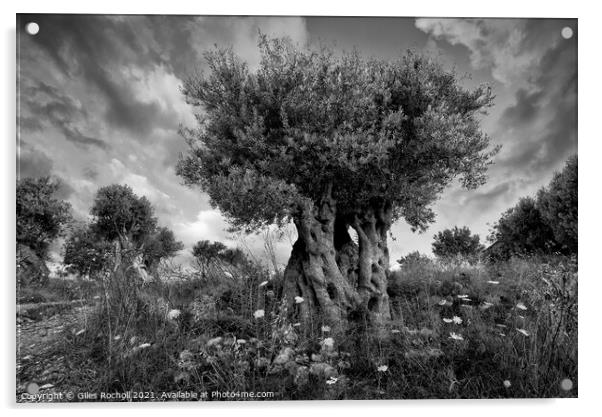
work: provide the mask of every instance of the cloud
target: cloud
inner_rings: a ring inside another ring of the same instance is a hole
[[[44,122],[58,129],[62,134],[65,139],[76,144],[86,146],[95,146],[102,149],[107,149],[108,145],[101,140],[82,133],[76,124],[87,118],[87,112],[81,105],[72,98],[59,92],[57,88],[51,86],[43,82],[39,82],[24,88],[23,98],[24,106],[27,112],[35,116],[27,117],[21,126],[24,130],[37,131],[42,131]]]
[[[53,166],[53,161],[43,152],[31,146],[24,142],[19,145],[19,151],[17,155],[17,172],[18,178],[35,177],[49,176],[51,174]]]
[[[417,28],[439,40],[444,40],[453,45],[464,45],[470,52],[471,65],[476,69],[489,69],[493,78],[504,84],[510,84],[523,83],[539,60],[541,52],[536,49],[526,49],[522,47],[527,36],[525,28],[528,21],[521,19],[441,19],[421,18],[416,20],[415,24]]]
[[[257,47],[260,32],[271,37],[278,37],[287,36],[294,42],[305,44],[308,40],[307,30],[305,20],[299,17],[198,17],[188,23],[187,28],[190,32],[191,43],[200,59],[205,51],[212,48],[218,42],[220,47],[231,46],[235,52],[248,64],[250,69],[257,68],[260,60],[259,51]]]

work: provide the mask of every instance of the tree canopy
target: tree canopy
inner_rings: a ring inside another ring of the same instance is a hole
[[[468,227],[460,227],[455,226],[451,229],[446,229],[437,233],[434,237],[434,241],[432,245],[433,252],[439,259],[447,259],[456,257],[473,258],[477,256],[480,251],[484,248],[480,241],[479,235],[473,235]]]
[[[563,251],[576,254],[578,246],[578,163],[576,155],[568,159],[562,172],[556,173],[547,188],[540,190],[537,197],[537,204],[543,218],[552,229],[556,241]]]
[[[149,201],[144,197],[138,197],[129,186],[125,185],[114,184],[103,187],[98,190],[91,209],[91,213],[94,218],[92,226],[97,235],[109,241],[125,237],[139,244],[156,229],[157,220],[154,216],[154,211]]]
[[[499,220],[495,223],[488,239],[492,242],[496,242],[493,257],[507,258],[515,254],[543,254],[557,252],[568,254],[576,254],[578,249],[578,181],[577,177],[578,167],[577,155],[568,158],[563,170],[554,174],[553,178],[548,186],[540,189],[535,198],[531,197],[521,198],[516,206],[504,212]]]
[[[326,48],[315,50],[298,48],[288,39],[272,39],[262,36],[259,45],[261,60],[258,70],[252,71],[229,49],[216,49],[205,53],[209,74],[187,79],[182,90],[188,102],[201,108],[198,128],[181,131],[190,145],[190,152],[178,162],[177,173],[189,184],[200,185],[209,195],[213,204],[219,207],[235,225],[249,229],[286,221],[304,201],[316,201],[329,191],[336,202],[339,215],[351,218],[374,204],[391,206],[394,218],[403,217],[412,227],[423,230],[435,218],[430,205],[453,178],[459,176],[463,185],[471,189],[485,182],[485,170],[496,150],[486,151],[490,140],[479,128],[479,115],[492,104],[490,88],[483,86],[470,91],[460,85],[454,72],[445,70],[431,58],[411,52],[394,61],[364,60],[356,51],[338,56]]]
[[[107,264],[114,252],[113,241],[119,240],[120,244],[127,242],[128,248],[142,254],[144,265],[151,270],[157,266],[161,259],[172,257],[183,248],[182,242],[177,241],[173,232],[169,228],[157,226],[157,222],[152,205],[146,198],[137,196],[129,186],[114,184],[99,189],[90,212],[93,218],[91,223],[75,228],[65,243],[65,251],[64,262],[70,265],[72,269],[82,274],[91,275],[101,271]]]
[[[25,178],[18,181],[16,188],[16,237],[17,243],[27,246],[33,250],[38,256],[43,258],[47,255],[49,244],[63,233],[64,227],[71,219],[70,204],[57,198],[55,194],[60,186],[60,182],[50,177],[42,177],[40,178]]]

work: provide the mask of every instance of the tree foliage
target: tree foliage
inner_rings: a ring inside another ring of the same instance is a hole
[[[94,218],[92,226],[96,235],[110,241],[120,238],[126,238],[139,244],[156,229],[157,220],[154,216],[154,211],[149,201],[144,197],[138,197],[128,185],[113,184],[99,189],[94,200],[91,213]]]
[[[479,115],[492,103],[492,96],[487,86],[468,91],[459,84],[455,73],[446,71],[432,59],[411,52],[395,61],[363,60],[356,51],[338,56],[324,47],[318,51],[298,48],[286,39],[268,39],[262,35],[259,45],[262,60],[254,73],[230,49],[216,49],[205,54],[209,69],[209,75],[190,78],[184,83],[183,92],[188,102],[203,109],[197,129],[182,129],[191,151],[178,162],[177,173],[189,184],[200,185],[209,195],[213,204],[219,207],[236,226],[252,229],[272,223],[281,223],[292,217],[305,200],[316,202],[328,189],[336,202],[339,215],[352,218],[376,202],[391,205],[394,218],[402,217],[415,228],[424,229],[435,217],[429,205],[453,178],[459,176],[464,186],[472,188],[484,183],[486,168],[496,150],[488,151],[489,139],[479,128]]]
[[[58,199],[55,195],[60,186],[60,182],[50,177],[42,177],[40,178],[25,178],[18,181],[16,188],[16,235],[17,243],[27,246],[33,250],[39,257],[44,258],[47,254],[49,244],[64,232],[64,226],[71,220],[70,203]]]
[[[537,207],[536,200],[530,197],[526,197],[520,199],[517,205],[503,213],[501,217],[495,225],[492,233],[488,239],[493,242],[498,242],[496,253],[491,255],[495,257],[507,258],[514,254],[525,255],[547,253],[552,251],[557,247],[554,237],[553,230],[546,222]]]
[[[74,272],[84,275],[92,276],[97,273],[103,270],[112,255],[113,248],[110,242],[97,235],[89,225],[82,225],[79,227],[75,228],[67,239],[64,245],[64,258],[63,262]]]
[[[120,244],[127,243],[128,248],[142,254],[142,259],[146,267],[152,270],[162,259],[172,257],[183,248],[182,242],[177,241],[173,232],[165,227],[158,227],[153,208],[149,201],[144,197],[137,196],[129,186],[113,184],[99,189],[90,212],[93,218],[91,223],[75,229],[69,237],[65,244],[64,264],[70,264],[72,269],[84,275],[92,275],[101,271],[107,264],[115,250],[113,243],[118,240]]]
[[[460,257],[465,258],[470,258],[474,259],[480,252],[483,248],[478,235],[473,235],[468,227],[460,227],[455,226],[451,229],[446,229],[437,233],[434,237],[434,241],[432,245],[433,252],[439,259],[448,259]]]
[[[562,172],[556,173],[548,186],[543,188],[538,191],[536,198],[528,197],[520,199],[517,205],[503,213],[500,219],[494,226],[489,238],[490,242],[495,242],[495,250],[491,250],[492,257],[507,258],[515,254],[543,254],[557,252],[568,254],[576,254],[578,247],[578,223],[577,219],[578,209],[578,203],[577,156],[572,156],[567,162]]]
[[[150,235],[147,236],[143,243],[143,248],[142,250],[144,263],[147,268],[152,268],[158,264],[161,259],[173,257],[178,252],[184,248],[184,246],[182,242],[176,240],[174,233],[169,229],[165,227],[158,227],[156,231]]]
[[[578,246],[578,163],[576,155],[568,159],[568,160],[562,172],[555,174],[548,187],[539,191],[537,197],[537,205],[542,217],[548,225],[552,228],[555,240],[563,251],[570,253],[576,253]]]

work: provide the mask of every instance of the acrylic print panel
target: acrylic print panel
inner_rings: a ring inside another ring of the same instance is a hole
[[[17,402],[191,401],[260,401],[372,399],[577,397],[577,21],[573,19],[432,19],[408,17],[284,17],[96,15],[17,15],[18,78],[17,267]]]

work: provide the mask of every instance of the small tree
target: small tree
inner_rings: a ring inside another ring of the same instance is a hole
[[[52,241],[63,234],[65,225],[70,221],[71,217],[70,211],[71,207],[69,203],[56,198],[55,194],[60,186],[60,182],[50,177],[43,177],[39,178],[25,178],[18,181],[16,188],[16,237],[17,243],[31,248],[37,256],[43,259],[47,256],[49,246]]]
[[[154,216],[154,211],[149,201],[144,197],[138,197],[129,186],[114,184],[99,189],[92,206],[91,213],[94,218],[91,226],[97,236],[111,242],[118,241],[122,246],[126,244],[140,246],[148,236],[154,232],[158,221]]]
[[[196,242],[192,249],[192,253],[198,263],[200,267],[206,268],[210,263],[220,259],[220,256],[223,251],[227,249],[227,248],[223,243],[219,242],[212,242],[208,240],[204,240]]]
[[[433,252],[439,259],[446,260],[464,258],[470,262],[474,262],[484,247],[480,242],[480,238],[477,234],[472,235],[470,229],[466,227],[459,228],[455,226],[451,229],[446,229],[437,233],[434,237],[434,241],[432,245]]]
[[[547,188],[542,189],[538,192],[537,199],[537,207],[541,214],[542,219],[550,226],[553,232],[555,240],[562,251],[566,253],[577,253],[578,245],[578,163],[576,155],[568,159],[562,172],[556,173]]]
[[[165,227],[159,227],[154,233],[146,237],[143,243],[143,259],[146,267],[150,272],[155,271],[160,261],[167,258],[173,257],[176,253],[184,248],[184,246],[182,242],[176,240],[173,231]]]

